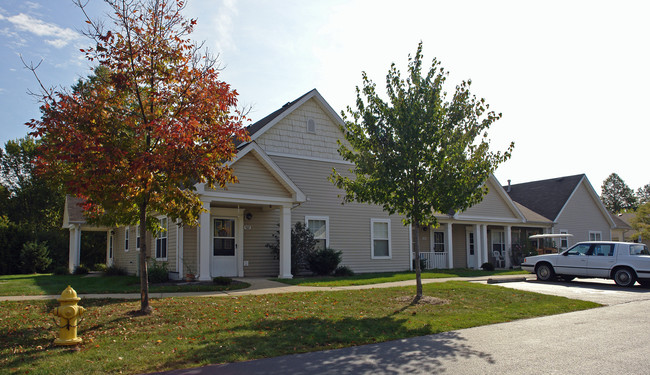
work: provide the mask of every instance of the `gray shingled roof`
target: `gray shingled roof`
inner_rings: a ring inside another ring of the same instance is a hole
[[[293,101],[287,103],[277,110],[251,125],[250,124],[246,129],[251,137],[252,136],[263,128],[269,123],[281,115],[290,108],[296,103],[316,89],[313,89],[308,92],[302,95],[298,98]],[[237,143],[238,148],[242,143]]]
[[[614,224],[616,224],[616,228],[625,229],[632,229],[632,228],[624,218],[623,215],[625,214],[617,215],[610,212],[609,213],[609,217],[611,217],[613,221],[614,219]]]
[[[510,196],[512,200],[524,206],[550,220],[554,221],[579,183],[586,176],[583,174],[575,175],[511,185],[503,187]]]

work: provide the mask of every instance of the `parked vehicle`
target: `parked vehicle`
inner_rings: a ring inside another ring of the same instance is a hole
[[[599,241],[595,242],[581,242],[558,254],[550,254],[526,257],[521,265],[522,269],[536,274],[538,280],[549,281],[558,277],[566,281],[570,281],[577,277],[600,278],[613,279],[618,286],[631,287],[637,280],[643,287],[650,287],[650,252],[645,244],[607,241]]]

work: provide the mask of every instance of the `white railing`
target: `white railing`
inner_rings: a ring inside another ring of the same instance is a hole
[[[425,260],[425,269],[444,269],[448,268],[448,252],[420,252],[420,259]]]

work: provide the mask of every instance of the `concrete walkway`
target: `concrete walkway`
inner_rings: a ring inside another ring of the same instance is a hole
[[[353,286],[331,287],[321,287],[299,286],[291,285],[262,278],[235,278],[235,280],[249,283],[250,287],[243,289],[228,291],[184,292],[162,293],[149,293],[150,299],[176,297],[215,297],[272,294],[323,291],[357,290],[366,289],[399,287],[404,286],[415,286],[415,280],[410,280],[377,284]],[[444,282],[452,280],[469,281],[485,281],[489,282],[522,281],[531,278],[535,278],[535,275],[505,275],[474,277],[463,277],[428,279],[422,279],[423,284]],[[127,299],[140,299],[140,293],[111,293],[109,294],[79,294],[78,296],[83,299],[97,299],[104,298]],[[38,295],[16,296],[0,296],[0,301],[52,300],[60,298],[60,295]]]

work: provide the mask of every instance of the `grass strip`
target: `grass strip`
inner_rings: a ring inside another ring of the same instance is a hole
[[[537,316],[556,314],[596,307],[595,303],[533,293],[476,283],[454,281],[424,285],[424,295],[448,301],[438,305],[424,304],[410,305],[408,301],[413,294],[413,287],[327,292],[295,293],[275,295],[200,298],[184,297],[151,300],[155,312],[150,316],[135,316],[129,313],[139,307],[139,301],[105,300],[82,300],[80,304],[86,308],[85,320],[80,324],[80,335],[85,342],[76,349],[53,346],[52,342],[58,332],[48,314],[56,305],[53,301],[0,302],[0,370],[14,373],[64,374],[117,373],[131,374],[200,366],[215,363],[224,363],[313,351],[346,347],[437,333]]]
[[[293,285],[308,286],[330,287],[341,286],[365,285],[410,280],[415,280],[415,273],[410,271],[402,272],[366,273],[342,277],[333,276],[319,277],[298,277],[291,279],[273,279],[273,280]],[[488,271],[468,269],[451,269],[449,270],[441,270],[423,271],[421,275],[423,279],[461,277],[474,277],[500,275],[508,275],[529,274],[529,272],[520,270],[506,270]]]
[[[34,295],[58,295],[70,284],[78,294],[128,293],[140,293],[140,278],[136,276],[110,276],[76,275],[29,274],[31,275],[0,275],[0,295],[7,296]],[[177,285],[167,284],[150,284],[150,293],[165,292],[190,292],[233,290],[248,287],[248,283],[236,283],[226,286],[219,285],[212,283],[181,283]]]

